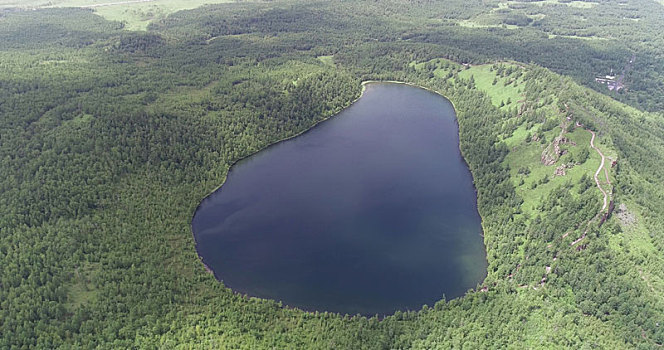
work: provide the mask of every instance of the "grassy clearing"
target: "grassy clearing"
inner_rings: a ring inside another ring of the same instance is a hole
[[[510,151],[504,162],[510,167],[512,180],[518,194],[524,201],[521,207],[523,215],[532,217],[538,214],[538,208],[541,203],[548,200],[553,190],[562,186],[568,188],[573,195],[577,194],[584,176],[592,181],[593,175],[601,163],[600,155],[590,147],[591,134],[586,129],[574,128],[563,135],[572,142],[560,144],[560,148],[566,152],[553,165],[547,166],[541,163],[542,153],[561,132],[561,126],[542,132],[543,122],[527,122],[522,117],[514,116],[504,119],[503,127],[506,131],[502,136],[502,140]],[[494,65],[481,65],[468,67],[443,59],[436,59],[425,62],[412,62],[411,66],[419,71],[428,71],[436,77],[453,81],[455,74],[465,82],[469,82],[472,76],[476,88],[487,93],[494,105],[505,111],[513,111],[520,108],[525,102],[523,79],[527,74],[526,69],[517,65],[506,63]],[[528,104],[544,114],[547,120],[563,123],[565,117],[556,107],[556,98],[551,96],[550,102]],[[610,167],[610,161],[617,156],[611,143],[598,136],[594,143],[607,157],[606,166]],[[566,164],[565,175],[559,176],[554,175],[556,168]],[[599,203],[602,199],[602,194],[597,189],[596,194]],[[613,175],[609,168],[610,180],[614,182]],[[533,139],[533,135],[539,135],[539,139]],[[592,187],[596,188],[593,180]]]
[[[232,2],[232,0],[191,0],[187,1],[175,0],[156,0],[150,2],[134,3],[122,5],[104,6],[95,8],[95,12],[106,19],[125,22],[125,28],[129,30],[145,30],[150,22],[157,19],[165,17],[178,11],[192,9],[208,4],[215,4]]]
[[[450,60],[442,58],[434,59],[424,62],[411,62],[409,65],[418,71],[429,71],[432,76],[441,79],[446,80],[450,83],[454,83],[455,79],[454,74],[459,72],[463,70],[464,66],[460,64]]]
[[[518,194],[524,201],[521,207],[522,213],[528,217],[533,217],[538,214],[538,205],[548,200],[553,190],[562,186],[576,196],[579,191],[584,176],[592,182],[592,187],[596,190],[597,201],[602,202],[602,193],[596,189],[593,177],[601,162],[599,154],[590,147],[591,133],[582,128],[574,128],[563,135],[572,142],[559,144],[560,149],[565,151],[553,165],[545,166],[541,161],[543,152],[561,133],[561,125],[545,132],[541,131],[545,123],[528,121],[515,115],[504,119],[502,140],[511,151],[505,160],[511,171],[512,181]],[[453,81],[455,74],[465,82],[474,81],[476,88],[487,93],[494,105],[504,111],[512,111],[520,109],[525,102],[523,79],[527,74],[526,68],[511,63],[490,64],[467,67],[444,59],[437,59],[430,61],[410,64],[418,71],[428,71],[436,77]],[[550,101],[528,102],[530,106],[543,114],[549,122],[563,123],[565,115],[558,110],[556,96],[551,96]],[[611,160],[617,157],[610,140],[597,136],[595,144],[607,158],[605,165],[608,169],[610,181],[614,183],[614,175],[610,168]],[[566,165],[564,175],[555,175],[556,168]],[[604,190],[610,190],[610,186],[603,185]],[[533,139],[533,135],[538,135],[539,139]],[[604,178],[603,170],[599,181]]]
[[[449,66],[458,69],[462,69],[462,65],[450,60],[443,58],[436,58],[438,59],[433,59],[429,61],[423,62],[416,62],[414,61],[409,64],[417,70],[427,69],[427,67],[431,67],[433,66],[436,70],[440,69],[444,69]]]
[[[517,147],[512,141],[513,151],[505,158],[511,169],[512,179],[516,188],[516,192],[523,198],[524,202],[521,207],[523,212],[527,214],[533,214],[537,206],[548,194],[553,188],[559,185],[560,179],[552,176],[554,168],[549,166],[541,165],[540,158],[543,151],[547,145],[536,141],[526,142],[523,138]],[[555,136],[555,133],[551,132],[544,134],[548,140]],[[546,183],[542,183],[545,178],[550,180]]]
[[[323,63],[330,66],[335,66],[334,62],[333,57],[332,55],[328,55],[324,56],[317,56],[317,59],[321,61]]]
[[[162,18],[178,11],[192,9],[208,4],[214,4],[236,2],[232,0],[118,0],[29,0],[25,1],[15,0],[0,0],[0,8],[7,8],[11,7],[30,8],[74,7],[91,8],[98,14],[106,19],[125,23],[125,29],[130,30],[145,30],[150,22],[157,19]]]
[[[127,0],[4,0],[0,0],[0,7],[8,8],[12,7],[32,9],[33,8],[67,7],[86,7],[110,3],[123,2]],[[137,1],[135,0],[129,0],[127,1]]]
[[[482,23],[481,21],[475,20],[462,20],[457,22],[459,26],[470,28],[496,28],[511,29],[515,29],[519,28],[519,27],[515,25],[501,24],[494,24]]]
[[[561,127],[556,127],[546,132],[541,131],[542,123],[527,123],[519,117],[506,118],[503,126],[514,125],[512,131],[507,131],[502,140],[511,151],[505,160],[511,170],[512,179],[517,192],[524,201],[522,208],[523,213],[530,216],[537,214],[537,206],[547,199],[553,189],[566,185],[574,194],[580,185],[580,180],[584,175],[591,178],[599,166],[601,158],[590,146],[591,133],[578,127],[565,135],[572,143],[559,145],[567,153],[560,157],[554,165],[546,166],[541,163],[542,152],[561,132]],[[477,89],[484,91],[491,99],[493,104],[505,111],[520,108],[525,99],[521,89],[526,89],[523,84],[524,68],[516,65],[505,63],[498,65],[480,65],[467,68],[442,58],[430,61],[410,64],[418,71],[429,70],[435,76],[442,79],[453,80],[452,76],[456,73],[461,80],[468,81],[472,78]],[[538,109],[550,118],[563,122],[563,116],[555,107],[556,98],[552,98],[552,104],[538,105]],[[616,156],[611,145],[602,143],[596,138],[596,144],[607,157]],[[563,164],[569,165],[564,176],[554,176],[555,169]],[[587,153],[587,159],[579,165],[576,161],[583,152]],[[543,138],[533,141],[532,136],[538,134]],[[601,193],[597,190],[597,199],[601,201]]]
[[[523,99],[521,85],[523,81],[521,75],[521,68],[514,65],[505,65],[505,67],[512,67],[516,72],[505,77],[497,75],[496,71],[492,69],[493,65],[483,65],[473,66],[466,70],[460,72],[459,77],[467,80],[472,76],[478,89],[487,93],[491,98],[492,104],[503,109],[508,109],[522,106],[519,101]]]
[[[594,41],[595,40],[608,40],[608,38],[604,38],[596,36],[584,36],[566,35],[562,35],[548,34],[548,38],[550,39],[559,38],[566,38],[584,40]]]
[[[622,256],[624,263],[633,265],[633,271],[638,271],[638,276],[645,284],[650,293],[656,298],[660,299],[664,298],[664,277],[661,272],[664,271],[664,259],[661,255],[661,251],[655,246],[648,228],[644,223],[646,219],[638,212],[642,209],[633,201],[628,199],[620,198],[620,201],[626,205],[630,213],[634,216],[635,222],[629,225],[621,224],[622,234],[613,235],[609,237],[609,245],[611,249]]]
[[[546,147],[554,138],[560,134],[560,126],[544,133],[545,143],[537,141],[525,141],[538,132],[539,124],[527,130],[524,123],[514,131],[511,137],[504,140],[512,152],[507,156],[506,161],[510,167],[513,181],[517,192],[524,201],[521,208],[524,213],[530,215],[536,214],[538,205],[547,199],[552,190],[562,185],[567,187],[574,194],[579,186],[582,176],[591,177],[600,165],[601,160],[598,154],[590,148],[590,133],[582,129],[578,128],[564,135],[574,143],[561,145],[561,149],[565,149],[567,153],[559,158],[555,165],[545,166],[540,161],[542,153]],[[588,159],[580,165],[573,161],[584,149],[588,151]],[[554,176],[554,170],[563,164],[567,164],[570,168],[565,169],[566,174],[562,176]],[[597,194],[598,200],[601,200],[601,194],[598,190]]]
[[[534,126],[529,129],[528,130],[525,124],[521,124],[512,134],[512,135],[504,139],[503,140],[507,146],[511,149],[518,147],[528,136],[537,131],[537,127]]]
[[[95,286],[92,282],[92,280],[99,270],[99,264],[89,264],[76,269],[71,283],[68,287],[68,300],[66,307],[69,311],[73,311],[79,308],[80,306],[90,302],[95,298],[98,292]]]
[[[526,16],[534,20],[540,20],[544,19],[547,15],[543,14],[526,14]]]

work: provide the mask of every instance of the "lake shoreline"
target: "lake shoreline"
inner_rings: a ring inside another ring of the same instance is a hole
[[[424,90],[444,98],[451,105],[453,114],[453,120],[457,128],[457,135],[460,132],[456,107],[452,101],[444,95],[438,91],[412,83],[407,82],[383,80],[367,80],[361,82],[361,90],[359,96],[353,100],[346,106],[339,111],[314,123],[309,127],[290,136],[282,138],[273,142],[261,149],[237,160],[230,165],[220,185],[209,192],[200,200],[191,217],[190,227],[199,259],[207,272],[212,274],[218,281],[224,283],[224,287],[228,288],[239,296],[249,297],[249,295],[240,291],[231,288],[227,286],[222,279],[217,278],[213,270],[205,262],[198,249],[198,242],[193,227],[193,219],[206,199],[221,189],[226,183],[233,168],[240,162],[244,160],[281,143],[295,138],[313,130],[322,123],[332,119],[340,114],[349,108],[365,95],[369,84],[396,84],[409,86]],[[480,218],[481,230],[479,234],[483,237],[484,228],[482,219],[477,206],[477,193],[471,171],[460,147],[460,137],[456,148],[460,153],[463,163],[472,179],[472,186],[474,193],[474,203],[475,209]],[[316,312],[316,310],[287,305],[280,303],[284,308],[296,309],[306,312]],[[381,319],[385,318],[388,314],[360,314],[359,315],[369,318],[374,317]],[[261,298],[267,300],[271,300],[278,302],[276,298]],[[484,248],[485,260],[486,258],[486,247],[482,238]],[[336,313],[342,316],[342,313],[334,312],[329,313]],[[482,280],[486,279],[486,274]]]
[[[364,94],[365,85],[373,83],[385,83],[398,84],[410,86],[422,89],[441,96],[447,100],[451,103],[454,111],[455,121],[459,135],[459,143],[458,147],[462,157],[461,157],[467,169],[472,173],[470,166],[466,160],[461,147],[461,141],[460,134],[461,132],[458,120],[457,108],[453,101],[442,93],[436,90],[423,86],[414,83],[390,80],[368,80],[361,83],[363,87],[362,91]],[[481,218],[482,232],[481,230],[480,234],[484,239],[484,218],[481,214],[477,205],[477,199],[475,202],[476,209]],[[476,200],[479,194],[475,185],[473,176],[473,191],[474,189]],[[356,99],[353,103],[357,101]],[[486,245],[485,250],[486,252]]]
[[[198,244],[193,228],[193,219],[196,213],[204,201],[213,194],[222,188],[225,183],[232,168],[240,162],[258,153],[284,142],[292,139],[310,131],[320,124],[331,119],[339,114],[344,110],[348,108],[358,101],[365,93],[366,89],[366,85],[372,81],[363,81],[361,84],[361,88],[360,95],[352,101],[340,111],[329,116],[315,123],[306,129],[291,136],[279,139],[263,148],[246,156],[239,158],[230,165],[220,184],[212,190],[207,193],[198,203],[190,217],[190,225],[189,225],[194,242],[195,249]],[[217,279],[213,271],[204,261],[196,249],[196,252],[202,265],[207,272],[211,274],[219,281],[223,283],[221,280]]]

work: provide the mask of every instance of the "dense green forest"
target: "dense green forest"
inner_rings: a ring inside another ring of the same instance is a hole
[[[664,342],[664,117],[664,35],[658,28],[664,18],[664,5],[654,1],[417,1],[281,1],[219,4],[176,13],[152,22],[145,31],[131,31],[86,9],[0,9],[0,348],[241,348],[426,349],[435,348],[660,348]],[[192,214],[201,199],[223,181],[232,163],[336,114],[360,96],[362,80],[398,80],[429,88],[449,98],[455,105],[460,131],[460,147],[474,177],[489,263],[487,279],[463,297],[389,315],[368,317],[299,311],[272,301],[236,294],[208,274],[197,256],[190,226]],[[622,71],[633,56],[635,62],[625,71],[625,89],[616,92],[594,82],[594,77]],[[603,191],[612,204],[603,209]],[[599,168],[601,154],[607,157],[605,167]]]

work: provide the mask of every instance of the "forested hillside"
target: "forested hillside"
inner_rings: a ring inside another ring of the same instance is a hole
[[[221,4],[180,12],[151,23],[145,31],[131,31],[86,9],[3,10],[0,14],[0,322],[0,348],[334,348],[338,349],[443,348],[657,348],[664,344],[664,188],[664,116],[662,34],[656,29],[664,14],[664,6],[654,1],[416,2],[395,0],[384,2],[282,2]],[[489,263],[487,279],[463,297],[414,310],[371,318],[296,310],[277,302],[235,294],[207,273],[196,253],[190,225],[193,211],[204,196],[222,183],[231,164],[277,141],[295,135],[332,116],[359,97],[364,80],[399,80],[435,90],[455,103],[460,130],[460,147],[474,177]],[[615,92],[593,80],[612,68],[620,72],[634,56],[634,62],[624,76],[625,89]]]

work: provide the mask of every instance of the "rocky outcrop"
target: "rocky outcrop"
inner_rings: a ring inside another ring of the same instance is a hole
[[[560,144],[569,144],[573,146],[577,146],[575,142],[563,136],[559,136],[554,139],[554,141],[546,147],[542,153],[541,160],[542,164],[547,166],[555,164],[559,158],[561,156],[567,153],[567,151],[560,148]]]
[[[566,169],[570,168],[570,166],[566,164],[562,164],[556,168],[553,175],[556,176],[565,176],[566,174]]]

